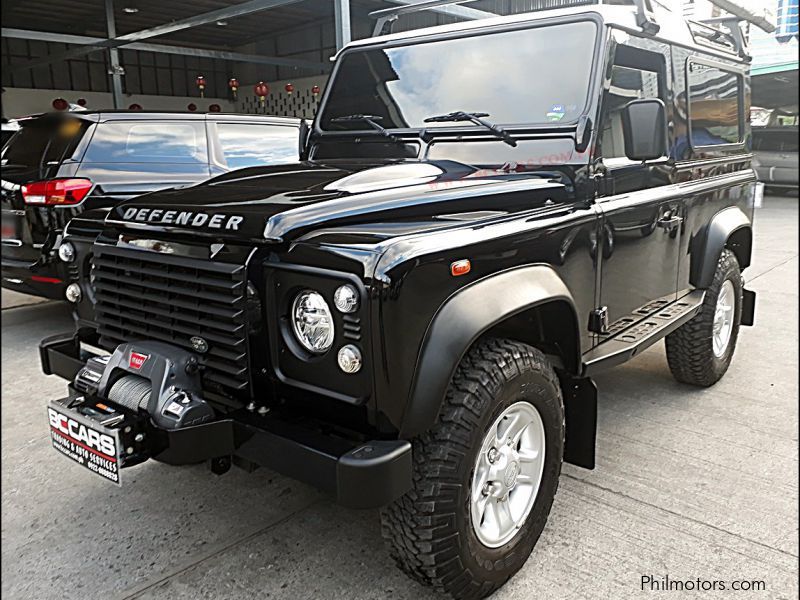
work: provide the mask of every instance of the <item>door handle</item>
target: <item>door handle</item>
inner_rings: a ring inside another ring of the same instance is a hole
[[[657,226],[666,230],[670,231],[678,227],[683,220],[681,217],[676,216],[672,216],[668,214],[663,217],[656,222]]]

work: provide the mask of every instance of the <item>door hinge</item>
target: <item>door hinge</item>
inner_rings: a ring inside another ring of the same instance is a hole
[[[608,332],[608,310],[606,306],[602,306],[591,311],[589,317],[588,330],[593,333],[604,334]]]

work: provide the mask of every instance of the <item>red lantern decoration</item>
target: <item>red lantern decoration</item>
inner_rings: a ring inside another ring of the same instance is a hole
[[[285,86],[285,90],[287,94],[287,95],[291,95],[293,93],[294,89],[294,87],[292,83],[287,83]]]
[[[61,98],[57,98],[52,101],[52,106],[55,110],[59,111],[63,111],[69,109],[69,104],[66,99]]]
[[[259,103],[263,108],[266,97],[269,93],[269,88],[263,81],[259,81],[254,87],[254,92],[259,98]]]
[[[193,112],[197,110],[197,108],[196,104],[192,103],[189,103],[187,107],[188,110]]]
[[[215,103],[216,104],[211,104],[209,107],[209,112],[217,112],[215,113],[221,112],[221,107],[220,105]]]
[[[314,98],[318,97],[318,96],[320,93],[320,87],[317,85],[313,85],[311,89],[311,92]]]
[[[82,107],[88,106],[87,105],[87,100],[84,98],[80,98],[77,100],[77,104]]]
[[[228,83],[229,88],[232,92],[233,98],[235,100],[237,96],[237,92],[239,85],[239,81],[235,78],[231,78]]]
[[[136,103],[132,103],[128,108],[130,110],[142,110],[142,106]]]
[[[200,98],[204,97],[204,90],[206,85],[206,81],[203,75],[199,75],[196,79],[196,84],[200,92]]]

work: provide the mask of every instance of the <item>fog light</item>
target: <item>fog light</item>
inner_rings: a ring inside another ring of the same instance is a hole
[[[75,251],[74,247],[71,243],[67,242],[63,242],[59,247],[58,254],[61,260],[68,263],[73,261],[75,257]]]
[[[73,283],[68,285],[66,289],[65,294],[67,301],[72,303],[76,303],[80,301],[82,295],[80,287],[77,283]]]
[[[351,313],[358,309],[358,292],[352,285],[343,285],[336,289],[334,296],[334,304],[339,311],[343,313]]]
[[[337,359],[339,367],[346,373],[350,374],[358,372],[362,365],[362,358],[359,349],[353,345],[346,345],[339,350]]]

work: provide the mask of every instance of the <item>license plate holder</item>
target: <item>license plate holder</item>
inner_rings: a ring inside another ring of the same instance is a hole
[[[119,430],[107,427],[85,415],[56,401],[51,401],[48,406],[48,417],[52,445],[56,451],[84,468],[106,480],[120,487],[121,446]]]

